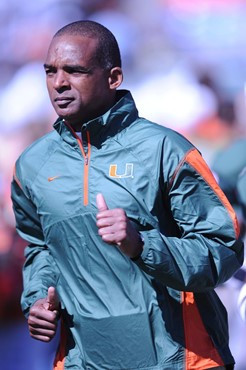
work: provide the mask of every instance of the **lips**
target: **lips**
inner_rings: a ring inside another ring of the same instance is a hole
[[[74,100],[73,98],[69,97],[58,97],[53,100],[57,103],[57,105],[61,106],[63,105],[67,105]]]

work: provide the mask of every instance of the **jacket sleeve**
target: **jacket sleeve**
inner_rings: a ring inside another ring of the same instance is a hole
[[[140,257],[136,262],[146,273],[162,281],[165,285],[178,290],[201,292],[215,287],[230,278],[243,262],[243,243],[238,240],[239,230],[235,213],[227,199],[215,180],[211,172],[199,153],[196,149],[191,149],[177,167],[169,181],[167,193],[167,203],[175,222],[180,230],[180,237],[166,236],[156,229],[141,232],[144,240],[144,249]]]
[[[57,268],[47,246],[45,245],[44,238],[39,218],[37,213],[36,208],[30,199],[24,191],[18,178],[15,176],[11,186],[11,195],[13,204],[13,208],[16,220],[16,228],[19,235],[30,243],[25,249],[25,262],[23,268],[23,291],[21,299],[21,305],[25,316],[28,316],[30,308],[34,302],[41,298],[44,298],[47,294],[48,287],[56,285],[58,273]]]

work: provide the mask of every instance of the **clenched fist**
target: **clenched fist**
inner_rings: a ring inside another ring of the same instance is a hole
[[[97,206],[98,210],[97,217],[97,225],[99,234],[106,243],[111,244],[117,244],[123,253],[129,257],[134,258],[141,254],[143,247],[143,242],[140,237],[138,232],[132,225],[125,212],[122,208],[108,209],[107,205],[104,198],[102,194],[97,194]]]
[[[32,338],[45,342],[49,342],[55,335],[57,329],[58,319],[60,309],[60,305],[59,298],[56,291],[54,287],[49,287],[47,297],[43,299],[40,299],[34,303],[30,310],[28,321],[29,331]]]

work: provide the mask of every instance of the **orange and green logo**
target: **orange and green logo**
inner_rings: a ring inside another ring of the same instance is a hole
[[[109,170],[109,176],[113,178],[126,178],[133,177],[133,163],[126,163],[125,168],[125,170],[123,174],[118,174],[117,172],[117,168],[118,168],[117,164],[111,164]]]

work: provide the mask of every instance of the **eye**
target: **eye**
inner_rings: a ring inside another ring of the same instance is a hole
[[[45,72],[47,76],[51,76],[55,74],[56,70],[55,72],[55,69],[51,68],[45,68]]]
[[[73,70],[69,71],[70,74],[76,75],[80,75],[84,73],[85,73],[85,72],[77,70],[73,69],[75,70],[71,69]]]
[[[90,72],[90,70],[84,68],[79,66],[67,66],[67,67],[63,69],[69,74],[71,74],[75,76],[79,76],[83,75],[91,73]]]

